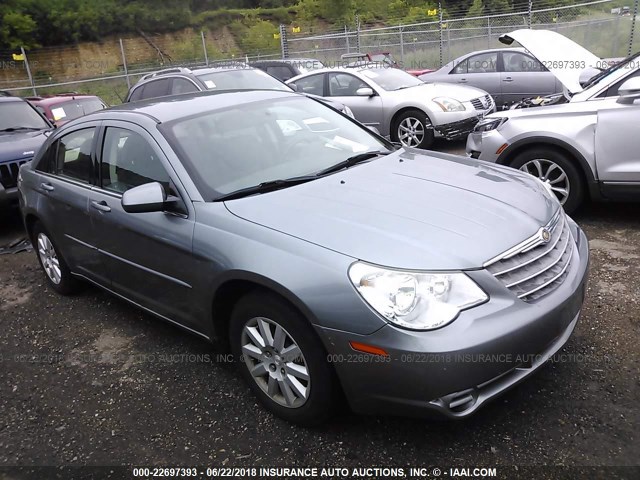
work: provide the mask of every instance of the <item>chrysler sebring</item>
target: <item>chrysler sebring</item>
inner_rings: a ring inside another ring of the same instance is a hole
[[[82,117],[54,132],[33,161],[20,168],[19,189],[23,218],[49,285],[61,294],[71,294],[81,281],[90,282],[165,320],[232,350],[249,385],[264,406],[284,419],[307,425],[324,421],[343,397],[356,412],[464,417],[531,374],[564,345],[576,326],[584,297],[589,247],[584,234],[539,180],[523,172],[467,158],[394,146],[352,119],[314,100],[292,92],[259,91],[228,93],[199,93],[121,106]]]

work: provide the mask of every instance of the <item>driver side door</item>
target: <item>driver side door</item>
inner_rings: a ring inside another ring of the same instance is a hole
[[[196,303],[194,288],[196,282],[192,244],[195,215],[188,199],[169,163],[159,146],[148,132],[140,127],[127,122],[104,121],[99,143],[100,147],[98,151],[99,178],[89,197],[89,206],[97,247],[103,258],[114,291],[141,306],[165,318],[195,329],[193,307]],[[160,182],[167,194],[177,197],[174,207],[158,212],[132,214],[124,211],[121,202],[122,196],[127,190],[152,182]]]
[[[628,105],[615,104],[613,108],[604,108],[598,111],[595,142],[596,162],[599,180],[605,184],[605,189],[612,189],[635,190],[640,195],[640,100],[634,104]]]
[[[327,96],[336,101],[348,106],[353,112],[356,119],[365,125],[377,128],[380,132],[384,132],[383,123],[384,116],[383,109],[383,103],[381,98],[374,88],[356,76],[349,73],[341,73],[332,72],[327,74]],[[361,96],[357,95],[357,91],[362,88],[369,88],[374,91],[374,96]]]

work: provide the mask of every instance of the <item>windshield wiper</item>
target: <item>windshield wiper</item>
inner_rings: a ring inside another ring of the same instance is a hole
[[[599,82],[603,78],[616,71],[628,64],[633,60],[640,55],[640,51],[630,56],[615,64],[610,66],[594,76],[587,82],[583,88],[585,90],[590,87]]]
[[[3,129],[0,129],[0,132],[11,132],[19,130],[41,130],[44,128],[32,127],[21,126],[17,126],[15,127],[11,127]]]
[[[379,156],[386,155],[392,153],[388,151],[371,151],[352,156],[341,162],[322,170],[315,175],[319,177],[342,170],[371,159]]]
[[[313,175],[309,176],[296,177],[288,179],[281,179],[264,182],[256,185],[240,189],[230,193],[221,195],[213,200],[217,202],[242,198],[250,195],[266,193],[278,190],[308,182],[317,179],[317,176]]]

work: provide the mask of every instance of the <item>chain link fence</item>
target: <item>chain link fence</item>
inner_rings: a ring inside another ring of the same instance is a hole
[[[320,35],[307,36],[299,34],[289,34],[287,38],[287,53],[289,57],[310,57],[317,58],[329,64],[340,64],[341,55],[355,52],[372,53],[389,52],[406,69],[437,68],[468,52],[499,47],[499,35],[521,28],[550,29],[565,35],[603,58],[628,56],[628,50],[637,51],[640,47],[640,40],[633,38],[632,27],[637,18],[632,14],[626,16],[611,12],[612,6],[618,3],[611,0],[599,0],[566,6],[553,6],[551,1],[533,2],[514,2],[513,13],[471,16],[466,12],[432,10],[431,20],[424,22],[365,28],[357,22],[354,26]]]
[[[302,28],[282,25],[278,28],[264,21],[264,29],[248,31],[237,20],[216,31],[187,30],[168,35],[153,35],[140,31],[126,38],[67,46],[47,47],[31,51],[0,50],[0,89],[24,96],[76,91],[98,95],[109,104],[120,104],[129,88],[144,74],[171,66],[193,67],[211,65],[220,62],[275,58],[316,58],[330,65],[339,63],[343,54],[359,52],[389,52],[406,69],[434,69],[468,52],[499,47],[498,36],[518,28],[551,29],[567,36],[602,58],[623,57],[640,49],[640,34],[634,35],[638,0],[634,2],[628,13],[615,9],[619,3],[612,0],[599,0],[566,6],[554,6],[554,0],[528,1],[515,0],[510,13],[495,13],[487,15],[444,9],[426,10],[420,21],[408,22],[406,18],[388,19],[384,25],[362,25],[357,19],[354,25],[333,28],[311,35]]]

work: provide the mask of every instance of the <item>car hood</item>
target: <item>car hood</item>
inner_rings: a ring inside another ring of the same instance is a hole
[[[505,44],[510,45],[515,41],[519,43],[543,64],[564,86],[570,93],[574,94],[583,90],[580,82],[581,73],[588,68],[596,68],[600,65],[601,59],[583,47],[557,32],[546,30],[540,30],[520,29],[500,36],[499,40]]]
[[[414,150],[400,150],[387,156],[317,180],[283,190],[226,202],[230,212],[243,219],[373,264],[409,269],[455,270],[481,268],[484,263],[534,234],[549,221],[560,205],[549,197],[543,185],[522,172],[488,163],[451,155],[435,153],[424,154]]]
[[[409,100],[423,100],[430,101],[434,98],[439,96],[450,97],[461,102],[469,101],[473,99],[485,96],[487,92],[477,88],[469,86],[444,83],[430,82],[423,85],[418,85],[413,87],[395,91],[386,92],[399,98],[403,98]]]
[[[531,108],[525,108],[501,111],[493,113],[484,118],[500,118],[504,117],[511,118],[516,118],[523,117],[528,118],[537,116],[541,117],[550,116],[559,117],[557,116],[577,115],[590,114],[595,113],[599,110],[605,108],[609,109],[614,108],[618,108],[621,106],[616,102],[617,98],[612,98],[586,102],[570,102],[554,105],[548,105]]]
[[[41,130],[39,131],[18,131],[14,132],[0,133],[0,163],[22,159],[31,158],[36,154],[38,150],[47,139],[45,133],[51,130]]]

